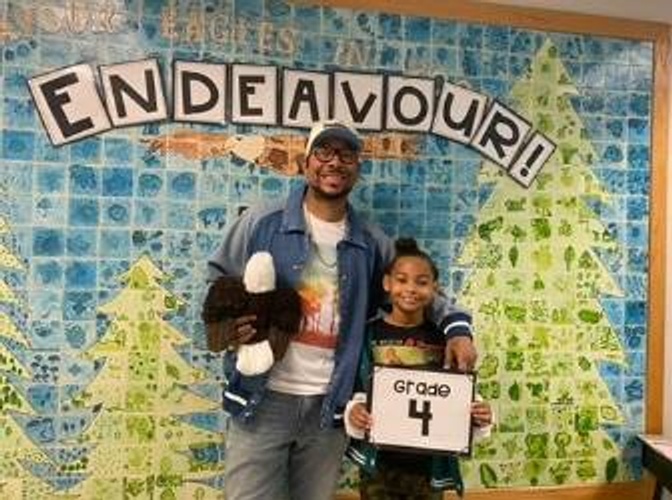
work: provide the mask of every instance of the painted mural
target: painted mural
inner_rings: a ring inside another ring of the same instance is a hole
[[[507,104],[558,146],[528,189],[470,147],[428,133],[367,132],[362,177],[352,197],[353,204],[392,236],[414,235],[436,258],[445,290],[474,312],[480,358],[478,391],[494,405],[498,421],[493,437],[477,445],[473,459],[463,462],[469,488],[563,485],[624,481],[642,475],[634,437],[644,426],[646,359],[652,79],[653,53],[651,43],[362,11],[294,5],[282,0],[116,1],[0,1],[2,126],[0,133],[0,488],[4,498],[133,498],[222,499],[226,415],[220,410],[221,358],[207,350],[199,310],[204,291],[205,261],[234,217],[255,201],[282,198],[300,179],[305,131],[271,126],[199,125],[166,121],[111,130],[58,148],[50,144],[29,92],[27,79],[83,61],[95,66],[155,57],[166,70],[174,60],[270,64],[310,70],[362,70],[433,78],[438,75]],[[356,486],[356,472],[346,465],[341,486],[344,492]]]

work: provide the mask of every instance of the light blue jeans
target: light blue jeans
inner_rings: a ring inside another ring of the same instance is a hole
[[[299,396],[267,391],[251,422],[243,423],[230,419],[226,436],[225,479],[225,491],[227,500],[326,500],[333,498],[347,441],[344,429],[318,427],[323,396]]]

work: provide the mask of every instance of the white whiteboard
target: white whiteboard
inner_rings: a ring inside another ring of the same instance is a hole
[[[418,451],[454,453],[468,455],[471,451],[471,406],[474,395],[475,375],[442,371],[433,371],[418,369],[375,366],[371,382],[370,409],[373,419],[373,425],[368,437],[369,441],[377,446],[414,449]]]

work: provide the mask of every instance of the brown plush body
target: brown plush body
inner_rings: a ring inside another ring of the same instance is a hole
[[[246,290],[242,280],[237,277],[226,276],[218,278],[211,286],[205,300],[202,315],[202,319],[208,327],[208,345],[211,350],[222,350],[225,342],[220,338],[212,338],[222,334],[221,329],[215,327],[223,321],[232,320],[240,316],[255,315],[257,319],[254,325],[257,331],[255,335],[248,343],[253,343],[268,340],[271,345],[276,360],[283,356],[290,339],[298,330],[301,319],[301,306],[299,294],[293,288],[284,288],[258,293],[251,293]]]

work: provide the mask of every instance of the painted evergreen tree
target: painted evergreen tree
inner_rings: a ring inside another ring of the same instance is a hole
[[[199,396],[187,387],[204,381],[206,374],[190,365],[175,349],[191,342],[164,319],[165,315],[177,312],[184,303],[160,285],[167,277],[144,255],[120,278],[124,286],[113,299],[100,307],[99,311],[111,319],[101,339],[85,355],[91,359],[104,359],[104,364],[98,375],[82,395],[82,402],[103,404],[102,413],[85,434],[86,441],[95,446],[90,456],[89,467],[90,478],[85,484],[82,492],[85,498],[197,498],[216,497],[218,493],[206,484],[217,475],[220,462],[219,458],[203,460],[204,451],[217,449],[222,435],[189,424],[189,414],[217,409],[218,403]]]
[[[0,475],[1,480],[0,489],[4,498],[19,498],[11,496],[16,492],[29,495],[50,493],[55,490],[51,486],[34,475],[23,465],[27,462],[50,464],[49,460],[39,447],[29,436],[20,425],[20,418],[36,414],[25,396],[25,384],[30,380],[31,372],[21,359],[20,354],[30,347],[28,338],[18,325],[16,319],[25,318],[25,307],[8,282],[8,278],[13,274],[26,272],[22,262],[8,243],[11,236],[10,226],[6,218],[0,214]]]
[[[479,389],[485,399],[491,400],[498,415],[498,426],[492,438],[478,446],[474,460],[467,464],[469,481],[488,487],[519,485],[547,485],[613,481],[627,476],[619,456],[621,451],[604,428],[623,424],[622,415],[598,369],[603,362],[624,364],[624,348],[600,303],[601,297],[623,295],[600,258],[606,256],[618,259],[619,247],[590,207],[592,202],[608,204],[610,195],[601,188],[591,168],[598,158],[570,98],[577,93],[554,45],[548,40],[536,55],[524,78],[512,88],[512,106],[559,146],[529,190],[520,187],[496,165],[485,163],[478,182],[493,189],[478,215],[474,233],[469,236],[459,262],[469,273],[458,301],[473,311],[477,342],[482,361],[479,371]]]
[[[2,307],[0,311],[0,362],[0,411],[4,416],[9,409],[21,410],[27,408],[27,403],[16,387],[12,385],[11,380],[7,375],[11,374],[16,377],[26,378],[30,375],[28,370],[9,346],[13,345],[28,348],[28,341],[26,336],[17,326],[11,314],[12,311],[18,311],[22,305],[6,279],[7,273],[25,272],[24,267],[22,263],[5,242],[0,240],[0,267],[3,273],[0,277],[0,303]],[[0,236],[5,237],[10,233],[9,226],[5,218],[0,215]]]

